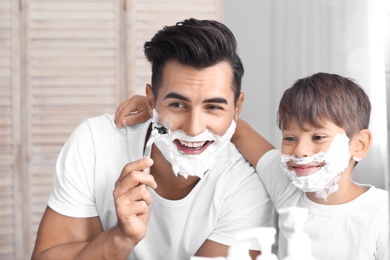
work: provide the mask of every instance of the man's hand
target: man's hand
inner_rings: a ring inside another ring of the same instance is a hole
[[[148,186],[154,189],[158,186],[152,175],[143,172],[145,169],[150,167],[153,163],[152,159],[148,158],[146,158],[126,164],[123,169],[120,176],[117,181],[113,192],[118,220],[118,225],[124,236],[135,244],[142,240],[146,234],[146,228],[149,218],[151,206],[152,198],[150,193],[146,186]]]
[[[122,127],[127,125],[131,125],[147,121],[150,117],[150,114],[148,113],[146,97],[139,95],[135,95],[130,98],[120,103],[116,111],[115,116],[115,122],[118,128],[122,128]]]

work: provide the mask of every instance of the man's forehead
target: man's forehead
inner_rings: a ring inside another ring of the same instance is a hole
[[[194,66],[183,64],[176,60],[168,60],[164,65],[162,72],[162,77],[161,79],[162,83],[167,80],[172,80],[184,78],[190,78],[196,76],[200,77],[203,76],[202,80],[214,79],[218,77],[221,78],[223,77],[229,79],[230,82],[232,82],[233,76],[233,69],[230,63],[223,61],[217,63],[207,67],[203,68],[198,68]]]
[[[234,96],[234,90],[233,86],[231,65],[226,62],[219,63],[216,65],[203,69],[199,69],[173,61],[169,61],[165,66],[163,75],[159,89],[159,95],[163,99],[173,98],[180,99],[184,101],[189,101],[198,97],[203,100],[208,100],[214,102],[221,102],[217,99],[223,99],[228,100],[232,96]]]

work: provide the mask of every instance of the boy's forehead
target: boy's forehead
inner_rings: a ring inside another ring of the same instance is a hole
[[[285,123],[282,130],[302,130],[306,132],[314,131],[319,130],[329,130],[338,132],[342,132],[346,130],[342,128],[337,125],[332,121],[328,119],[324,119],[318,120],[314,122],[305,121],[299,122],[295,119],[291,119],[286,122]]]

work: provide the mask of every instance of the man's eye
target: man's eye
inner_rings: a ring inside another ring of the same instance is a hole
[[[222,110],[223,108],[221,106],[213,105],[209,105],[207,108],[211,110]]]
[[[183,104],[178,102],[173,102],[175,103],[171,103],[169,106],[171,107],[178,108],[184,108],[184,105]]]

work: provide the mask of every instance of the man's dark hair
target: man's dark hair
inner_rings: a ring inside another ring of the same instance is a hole
[[[192,18],[177,23],[173,26],[167,26],[156,33],[152,39],[144,44],[144,50],[146,58],[152,65],[152,84],[154,96],[157,97],[159,88],[162,81],[162,72],[167,61],[176,60],[182,64],[187,65],[200,70],[214,65],[220,62],[225,61],[231,65],[233,72],[233,78],[232,87],[235,94],[235,104],[241,91],[241,82],[244,70],[241,60],[237,54],[237,45],[236,40],[232,32],[222,23],[212,20],[199,20]]]
[[[324,122],[328,120],[341,128],[345,129],[347,135],[350,139],[359,131],[363,129],[368,129],[370,118],[371,108],[371,104],[368,96],[361,87],[352,80],[336,74],[318,73],[311,76],[297,80],[294,85],[285,91],[279,105],[278,116],[278,125],[280,129],[284,129],[290,120],[295,120],[303,130],[304,122],[316,127],[322,127]]]

